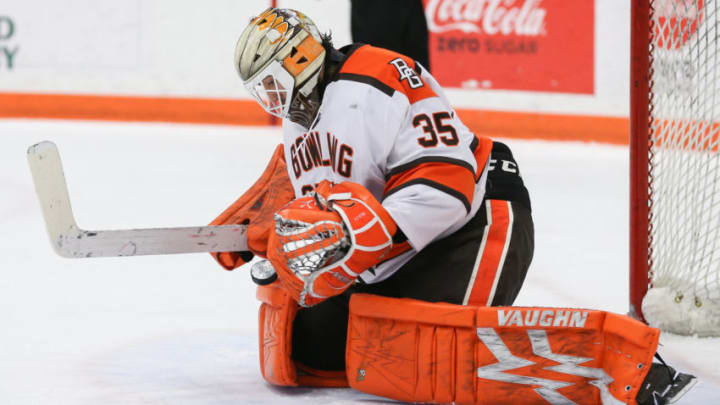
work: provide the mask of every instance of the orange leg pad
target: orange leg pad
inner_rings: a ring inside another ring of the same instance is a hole
[[[635,397],[647,373],[658,343],[659,331],[629,317],[602,311],[568,308],[476,307],[356,294],[351,299],[346,358],[346,369],[350,386],[361,391],[407,402],[474,404],[542,404],[565,403],[588,404],[636,404]]]
[[[256,297],[262,302],[259,312],[259,347],[261,372],[266,381],[274,385],[285,386],[337,387],[348,387],[348,382],[344,371],[327,371],[314,369],[295,362],[291,358],[293,322],[300,308],[294,299],[277,283],[257,287]]]
[[[292,335],[293,322],[298,310],[298,305],[285,290],[277,287],[276,283],[264,286],[258,286],[257,297],[262,303],[259,310],[259,346],[261,374],[271,384],[283,386],[298,386],[297,370],[291,359]]]

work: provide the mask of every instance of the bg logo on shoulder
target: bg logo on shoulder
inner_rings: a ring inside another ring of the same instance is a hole
[[[398,71],[400,75],[399,81],[407,80],[410,88],[415,89],[422,87],[424,84],[422,80],[414,70],[408,66],[406,62],[401,58],[396,58],[390,62]]]

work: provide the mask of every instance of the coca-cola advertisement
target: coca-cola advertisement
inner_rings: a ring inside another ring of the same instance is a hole
[[[594,0],[423,0],[430,36],[430,56],[432,73],[444,86],[474,89],[497,89],[588,94],[594,93]]]

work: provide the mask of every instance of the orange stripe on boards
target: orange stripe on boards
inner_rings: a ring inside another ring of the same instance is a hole
[[[457,109],[458,116],[474,133],[491,137],[552,140],[565,141],[588,141],[624,145],[628,145],[629,135],[629,119],[624,117],[614,117],[571,115],[494,111],[467,109]]]
[[[496,286],[504,263],[507,246],[510,240],[512,221],[512,215],[509,201],[493,200],[487,200],[488,210],[488,227],[486,235],[478,253],[479,265],[477,259],[475,266],[469,294],[464,301],[465,305],[484,306],[490,306],[494,295]]]
[[[279,121],[265,112],[254,100],[159,97],[12,93],[0,93],[0,118],[29,118],[167,122],[234,125],[278,125]],[[629,118],[493,111],[469,109],[457,109],[458,115],[475,134],[493,137],[573,141],[589,141],[628,145]]]
[[[253,100],[212,99],[161,97],[103,96],[91,95],[30,94],[24,93],[0,93],[0,117],[11,118],[75,119],[88,120],[172,122],[208,124],[247,125],[270,125],[271,121],[270,116]]]
[[[652,125],[654,145],[658,147],[670,149],[679,149],[695,151],[708,151],[717,152],[720,138],[720,123],[709,120],[683,119],[661,119],[655,118]]]

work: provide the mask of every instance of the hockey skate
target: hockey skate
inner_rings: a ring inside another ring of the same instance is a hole
[[[649,372],[645,379],[641,388],[637,396],[637,401],[639,405],[662,405],[674,403],[693,387],[697,381],[696,377],[692,375],[678,372],[673,368],[665,364],[660,357],[656,355],[662,363],[653,363]]]

